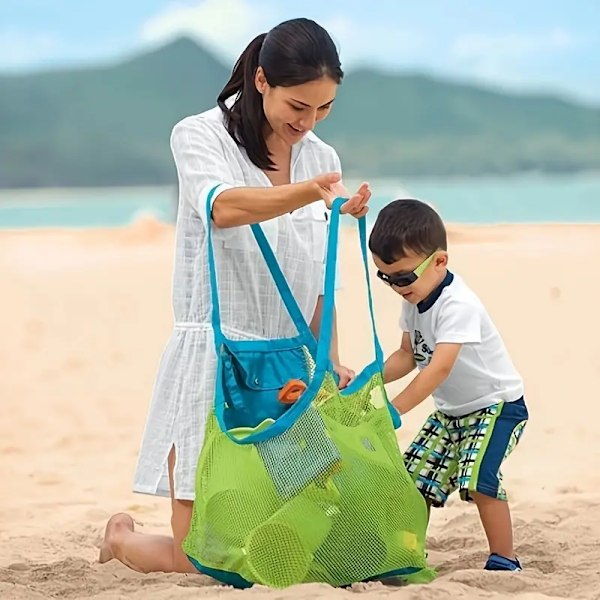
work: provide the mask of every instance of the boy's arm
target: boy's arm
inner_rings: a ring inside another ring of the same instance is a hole
[[[407,413],[428,397],[448,376],[457,358],[462,345],[458,343],[440,343],[436,345],[431,361],[428,366],[424,368],[402,392],[395,397],[392,403],[401,414]]]
[[[415,362],[411,344],[410,335],[408,332],[404,332],[402,338],[401,347],[391,355],[385,362],[383,373],[384,383],[386,384],[397,380],[405,376],[414,370],[415,366]]]

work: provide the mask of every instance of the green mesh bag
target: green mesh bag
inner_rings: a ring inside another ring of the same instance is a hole
[[[317,344],[299,308],[259,225],[251,227],[285,305],[298,330],[298,336],[289,339],[236,341],[226,339],[221,331],[215,264],[210,232],[208,238],[213,309],[212,318],[218,359],[214,409],[209,418],[196,475],[196,496],[190,530],[182,547],[198,570],[226,584],[244,588],[256,583],[278,588],[305,582],[323,582],[339,586],[391,576],[427,582],[435,573],[426,566],[425,538],[427,523],[427,506],[404,467],[394,428],[400,426],[400,417],[388,402],[382,380],[383,355],[375,329],[366,250],[366,221],[358,220],[374,338],[375,358],[346,389],[339,391],[328,355],[331,341],[335,270],[342,198],[333,204],[328,243],[321,333]],[[290,380],[299,379],[308,387],[296,402],[287,406],[278,401],[279,390]]]

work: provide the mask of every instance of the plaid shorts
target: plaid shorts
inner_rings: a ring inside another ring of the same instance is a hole
[[[430,416],[420,432],[405,453],[404,458],[408,470],[421,494],[434,506],[443,506],[451,493],[458,489],[463,500],[471,501],[470,492],[476,492],[506,501],[506,493],[502,486],[501,464],[517,445],[528,419],[528,412],[523,398],[513,402],[503,402],[461,417],[452,417],[437,411]]]

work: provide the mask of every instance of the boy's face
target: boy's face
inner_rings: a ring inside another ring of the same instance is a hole
[[[391,264],[386,264],[377,256],[373,254],[373,259],[378,271],[378,277],[411,304],[417,304],[428,297],[444,278],[447,269],[448,255],[446,251],[438,250],[429,256],[415,253],[407,249],[405,256]]]

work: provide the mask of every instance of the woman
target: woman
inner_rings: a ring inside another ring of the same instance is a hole
[[[335,151],[312,133],[314,126],[329,114],[343,76],[337,51],[328,33],[313,21],[295,18],[254,39],[239,58],[214,110],[184,119],[172,130],[171,145],[178,172],[180,193],[173,295],[175,327],[160,364],[136,472],[134,491],[171,497],[173,537],[135,533],[133,519],[122,513],[109,519],[99,561],[116,558],[137,571],[194,572],[180,545],[188,531],[193,507],[195,470],[203,440],[204,427],[213,402],[216,360],[211,327],[206,228],[212,226],[224,333],[232,339],[280,338],[297,334],[269,275],[248,224],[261,223],[303,314],[317,335],[320,321],[328,206],[337,195],[345,194],[340,183],[340,163]],[[363,184],[344,206],[344,211],[358,217],[366,213],[370,192],[368,184]],[[340,365],[335,334],[330,356],[343,388],[355,374]],[[212,223],[207,223],[206,196],[215,186],[219,186],[213,197]]]

